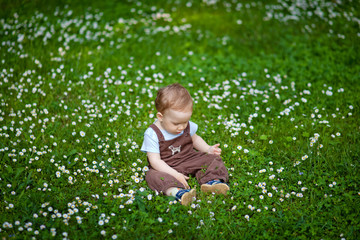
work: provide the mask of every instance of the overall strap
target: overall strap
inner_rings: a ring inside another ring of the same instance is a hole
[[[160,141],[165,141],[164,137],[159,128],[154,124],[150,125],[150,126],[155,132],[156,133],[159,140]]]

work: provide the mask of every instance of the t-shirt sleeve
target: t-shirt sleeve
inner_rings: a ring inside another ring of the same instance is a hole
[[[189,121],[190,125],[190,135],[192,136],[196,133],[198,129],[198,125],[195,123],[191,121]]]
[[[141,149],[142,152],[160,153],[159,146],[159,144],[157,136],[155,132],[152,128],[148,128],[145,132],[144,134],[144,138],[143,143]]]

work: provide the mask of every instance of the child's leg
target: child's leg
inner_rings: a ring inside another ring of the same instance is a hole
[[[168,195],[167,193],[168,189],[173,188],[181,188],[185,189],[185,186],[172,176],[166,173],[155,170],[151,168],[150,169],[146,174],[145,179],[148,184],[149,187],[153,190]]]
[[[226,168],[222,160],[219,156],[207,155],[200,158],[199,161],[202,165],[201,170],[197,171],[195,175],[198,181],[201,185],[201,192],[209,192],[226,195],[230,188],[226,183],[228,180],[228,173]]]
[[[167,189],[165,193],[167,196],[173,196],[175,197],[178,192],[181,188],[171,187]]]
[[[194,160],[193,166],[190,167],[194,169],[191,174],[195,174],[196,177],[199,184],[204,184],[210,181],[215,179],[219,180],[223,182],[227,182],[228,180],[228,172],[221,158],[221,157],[209,154],[201,156],[197,159]]]
[[[194,200],[196,196],[196,192],[195,189],[185,189],[185,186],[172,176],[166,173],[162,172],[152,169],[150,169],[147,173],[145,177],[146,180],[149,186],[152,190],[160,192],[165,194],[168,196],[172,196],[176,197],[176,199],[180,201],[182,205],[188,205]]]

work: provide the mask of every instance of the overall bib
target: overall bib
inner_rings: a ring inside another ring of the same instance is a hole
[[[150,127],[156,132],[159,141],[160,153],[161,159],[167,163],[170,167],[187,176],[191,174],[195,176],[200,185],[205,183],[211,180],[218,179],[224,182],[228,182],[228,172],[220,156],[205,153],[194,150],[193,145],[192,138],[190,134],[190,124],[188,124],[182,135],[174,139],[166,141],[160,130],[156,125],[152,124]],[[186,187],[173,176],[164,172],[153,169],[150,164],[149,170],[146,174],[145,178],[149,186],[152,190],[164,193],[171,187],[185,188]]]

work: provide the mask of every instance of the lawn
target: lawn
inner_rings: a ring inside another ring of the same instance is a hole
[[[5,239],[299,239],[360,239],[360,233],[360,147],[360,5],[354,1],[301,0],[243,1],[238,0],[100,1],[59,0],[55,1],[0,0],[0,67],[0,238]],[[201,193],[195,178],[191,177],[188,183],[197,190],[197,200],[189,206],[183,206],[170,197],[153,192],[144,180],[148,165],[146,154],[140,151],[144,132],[155,119],[154,99],[159,88],[176,82],[186,87],[194,99],[193,121],[199,125],[198,134],[210,144],[221,143],[223,161],[229,172],[230,193],[226,196]]]

